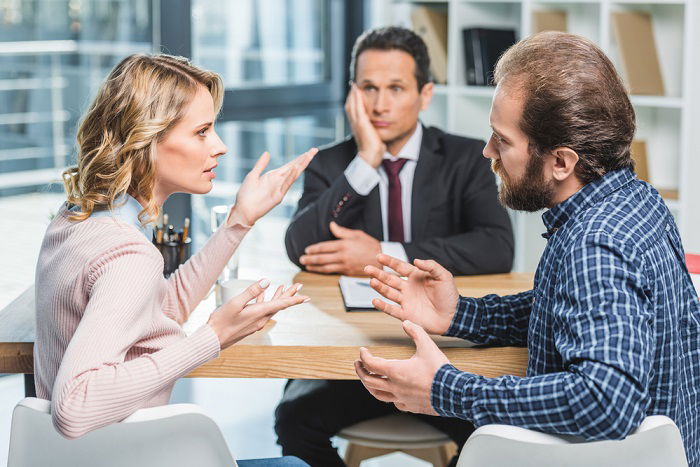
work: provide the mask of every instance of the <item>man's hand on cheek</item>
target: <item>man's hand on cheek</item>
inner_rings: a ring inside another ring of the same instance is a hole
[[[300,262],[309,272],[328,273],[333,273],[357,276],[365,276],[364,268],[367,264],[381,267],[377,261],[376,257],[381,251],[380,241],[360,230],[350,229],[340,226],[334,222],[330,222],[330,230],[338,240],[322,242],[306,247],[305,254],[300,257]]]
[[[381,139],[371,122],[360,90],[354,82],[346,101],[345,108],[352,131],[354,137],[358,147],[358,153],[370,166],[377,168],[382,162],[383,156],[387,149],[386,145]]]

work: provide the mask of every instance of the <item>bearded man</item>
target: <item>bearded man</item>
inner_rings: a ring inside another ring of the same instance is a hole
[[[624,87],[610,60],[595,44],[578,36],[554,32],[537,34],[513,46],[500,59],[495,72],[496,87],[490,118],[493,133],[483,153],[501,179],[500,202],[514,209],[532,211],[547,208],[543,216],[547,245],[535,274],[535,289],[512,296],[459,297],[450,273],[434,261],[415,260],[413,265],[381,254],[377,262],[398,272],[407,281],[373,266],[366,267],[373,287],[399,307],[375,299],[376,307],[401,320],[418,348],[415,356],[408,360],[384,360],[363,349],[355,368],[367,390],[379,400],[394,403],[398,409],[411,412],[461,418],[479,426],[486,424],[506,424],[553,434],[578,436],[588,440],[622,439],[635,430],[648,415],[666,415],[679,427],[690,466],[700,464],[700,305],[685,264],[683,248],[674,219],[656,189],[635,177],[629,148],[635,131],[635,114]],[[426,333],[461,337],[477,343],[529,347],[527,377],[506,376],[486,378],[455,369]]]

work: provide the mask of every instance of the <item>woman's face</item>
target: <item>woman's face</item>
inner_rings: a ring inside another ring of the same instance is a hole
[[[155,192],[157,203],[161,206],[172,193],[179,192],[201,194],[209,192],[212,188],[212,182],[216,175],[213,169],[217,166],[217,159],[228,150],[214,130],[215,113],[213,99],[206,87],[199,85],[196,94],[186,108],[182,118],[165,136],[157,145],[156,164],[156,183]]]

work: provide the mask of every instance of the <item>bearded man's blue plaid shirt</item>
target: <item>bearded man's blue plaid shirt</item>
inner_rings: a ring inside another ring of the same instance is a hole
[[[493,423],[507,424],[550,433],[582,436],[590,440],[621,439],[638,427],[647,415],[666,414],[677,424],[683,437],[690,466],[700,466],[700,304],[685,265],[683,249],[674,219],[655,189],[638,180],[629,169],[608,173],[544,214],[547,244],[536,273],[534,290],[515,295],[459,299],[457,312],[447,334],[478,343],[529,347],[527,377],[505,376],[491,379],[460,371],[451,365],[444,365],[435,376],[432,389],[432,405],[440,415],[466,419],[478,426]]]

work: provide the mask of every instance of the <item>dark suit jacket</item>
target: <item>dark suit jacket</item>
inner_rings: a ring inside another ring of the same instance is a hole
[[[446,133],[438,129],[425,127],[413,182],[411,217],[412,242],[403,244],[410,262],[417,258],[435,260],[455,275],[509,272],[512,266],[514,243],[509,216],[497,199],[497,187],[488,160],[482,156],[483,142]],[[338,144],[321,150],[306,169],[304,177],[304,190],[295,215],[286,232],[285,243],[289,258],[300,267],[299,259],[308,245],[334,239],[328,228],[331,220],[345,227],[362,230],[381,241],[383,234],[379,190],[378,185],[366,196],[359,195],[349,184],[343,172],[357,154],[356,143],[351,137]]]

